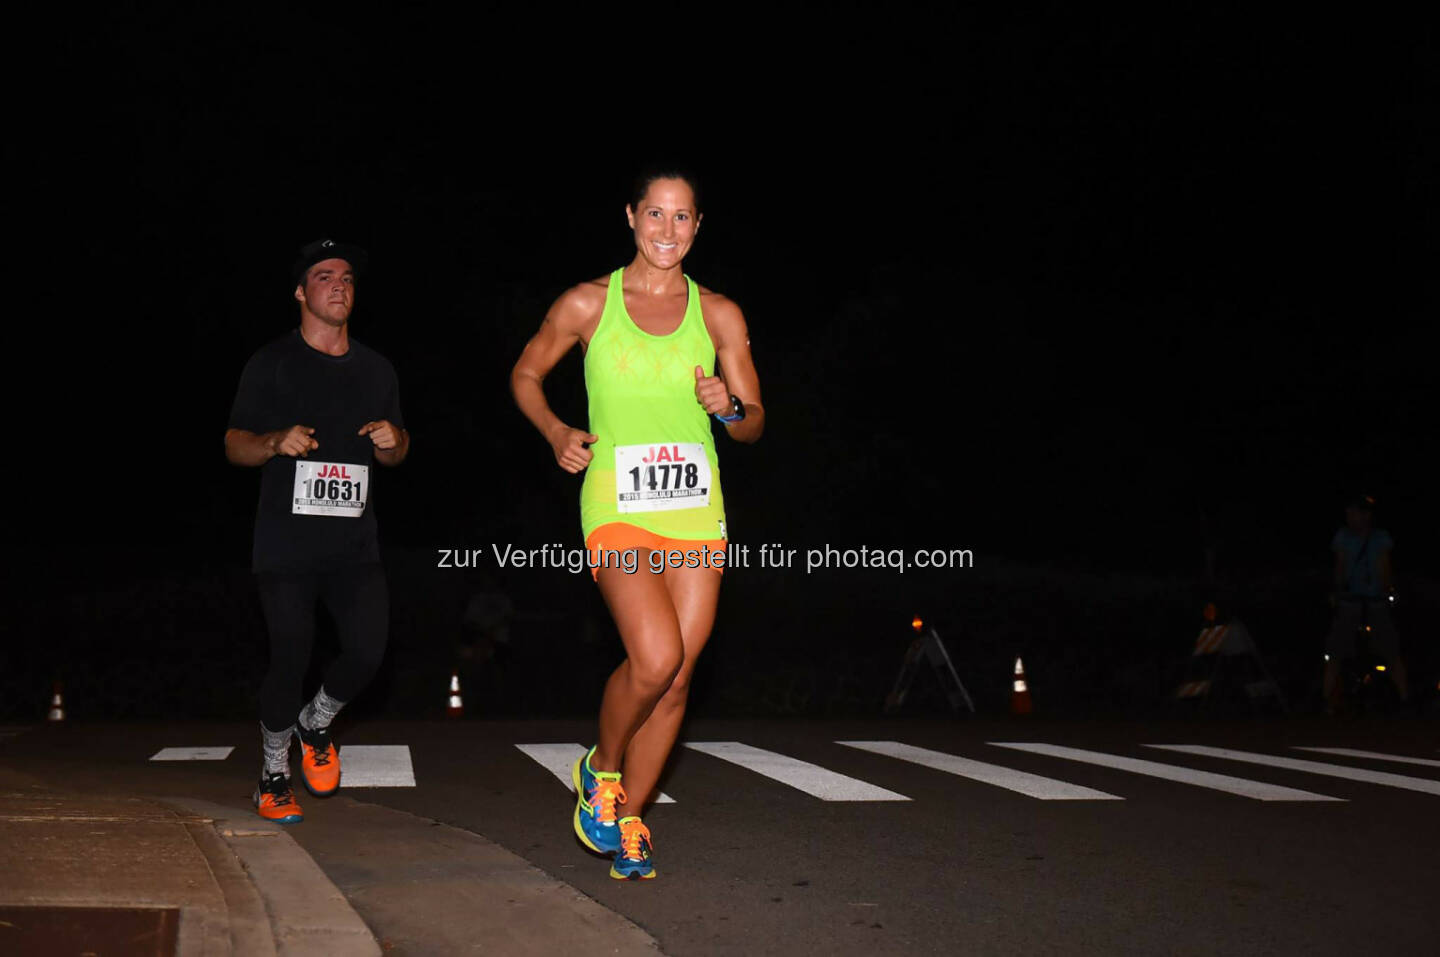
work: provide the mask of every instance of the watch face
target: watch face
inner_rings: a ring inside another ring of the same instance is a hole
[[[743,404],[739,398],[732,394],[730,397],[734,415],[742,419],[745,417],[745,409]]]

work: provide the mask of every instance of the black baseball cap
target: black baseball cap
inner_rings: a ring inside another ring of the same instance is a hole
[[[334,258],[342,259],[349,263],[353,272],[358,276],[363,273],[368,263],[368,255],[364,249],[356,245],[337,241],[329,238],[322,238],[309,243],[301,248],[292,267],[292,278],[295,284],[299,285],[309,268],[319,262]]]

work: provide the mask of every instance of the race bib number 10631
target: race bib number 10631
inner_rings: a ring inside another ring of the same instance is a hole
[[[708,506],[710,500],[711,470],[703,445],[696,443],[630,445],[615,447],[617,510],[622,513],[685,509]]]
[[[291,512],[295,514],[341,517],[360,517],[364,511],[369,492],[368,466],[346,463],[331,463],[297,460]]]

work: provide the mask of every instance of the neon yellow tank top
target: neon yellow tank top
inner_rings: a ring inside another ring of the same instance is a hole
[[[621,521],[669,538],[704,540],[727,538],[719,471],[710,417],[695,397],[695,367],[701,366],[706,376],[714,374],[715,350],[703,320],[697,284],[687,276],[688,304],[680,326],[667,336],[652,335],[637,327],[624,306],[622,267],[611,274],[602,316],[586,350],[584,364],[589,411],[589,431],[597,436],[580,494],[582,532],[587,538],[599,525]]]

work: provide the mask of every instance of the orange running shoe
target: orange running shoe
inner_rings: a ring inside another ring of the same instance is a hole
[[[303,822],[303,812],[294,798],[289,779],[285,774],[266,774],[260,781],[254,793],[253,798],[258,813],[262,818],[282,824],[293,824]]]
[[[302,778],[307,789],[313,796],[324,797],[332,794],[339,788],[341,772],[338,748],[331,740],[328,728],[308,730],[297,722],[296,727],[301,744],[302,756]]]

